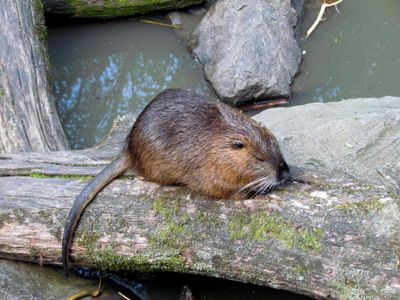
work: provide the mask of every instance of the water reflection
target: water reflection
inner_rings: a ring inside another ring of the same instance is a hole
[[[131,112],[137,115],[153,97],[165,88],[172,87],[189,89],[204,94],[211,94],[208,86],[202,75],[201,69],[193,60],[188,53],[184,45],[171,29],[126,20],[108,23],[61,26],[50,28],[49,33],[49,50],[55,78],[55,90],[58,111],[72,148],[77,149],[91,146],[100,141],[109,130],[115,117]]]
[[[320,102],[339,101],[343,99],[363,97],[400,96],[400,86],[397,79],[400,75],[400,59],[398,54],[400,50],[400,2],[396,0],[354,0],[350,1],[344,1],[339,5],[340,15],[332,8],[327,13],[328,20],[319,24],[316,30],[302,46],[306,52],[302,65],[302,71],[296,78],[292,87],[293,93],[290,105],[297,105],[312,102]],[[313,19],[317,16],[313,15]]]

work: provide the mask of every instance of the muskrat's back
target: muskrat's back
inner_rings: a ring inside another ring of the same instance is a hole
[[[180,184],[188,186],[192,191],[211,197],[226,198],[237,192],[244,183],[248,183],[254,179],[247,176],[249,159],[237,150],[232,148],[232,144],[243,139],[250,139],[257,143],[270,143],[273,154],[270,159],[277,158],[276,168],[283,160],[275,139],[271,133],[258,125],[255,121],[218,100],[208,97],[201,96],[192,92],[175,89],[170,89],[162,92],[145,108],[135,123],[128,138],[128,148],[134,170],[149,180],[162,184],[173,185]],[[264,147],[255,150],[266,151]]]

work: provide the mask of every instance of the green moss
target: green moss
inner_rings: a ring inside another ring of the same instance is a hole
[[[52,215],[47,211],[42,210],[38,212],[39,217],[42,219],[47,219]]]
[[[38,172],[35,172],[30,174],[31,177],[36,178],[42,179],[45,178],[53,178],[72,179],[90,179],[94,177],[95,176],[89,175],[74,175],[76,174],[70,175],[51,175]],[[120,176],[116,179],[127,180],[131,180],[135,178],[134,176]]]
[[[295,271],[293,272],[298,274],[300,275],[304,275],[306,273],[306,269],[302,266],[298,266],[300,267],[296,267],[293,271]]]
[[[100,237],[100,233],[84,232],[78,235],[78,241],[79,245],[84,247],[86,250],[84,257],[87,262],[97,268],[112,271],[119,271],[123,270],[128,271],[138,271],[145,272],[158,270],[173,271],[177,272],[182,271],[185,265],[183,257],[178,254],[165,254],[164,256],[154,257],[139,254],[131,256],[125,256],[118,253],[114,250],[112,245],[103,250],[98,250],[97,242]]]
[[[152,204],[152,208],[157,215],[161,215],[163,218],[163,223],[160,229],[156,230],[150,238],[149,240],[152,245],[158,247],[163,246],[171,249],[169,250],[182,251],[186,247],[185,242],[191,238],[191,232],[187,225],[189,221],[189,216],[181,211],[181,207],[179,198],[176,194],[170,195],[167,193],[163,193],[163,194],[155,198]]]
[[[0,97],[3,97],[4,96],[4,92],[2,88],[0,88]]]
[[[40,251],[35,247],[31,247],[29,250],[29,255],[34,258],[37,257],[41,256],[40,255]]]
[[[0,226],[1,228],[3,224],[8,223],[11,221],[11,218],[9,213],[1,213],[0,216]]]
[[[26,213],[25,211],[21,210],[13,209],[12,213],[4,213],[8,215],[9,216],[4,215],[4,217],[8,222],[12,222],[20,224],[23,224],[27,218]],[[30,214],[29,215],[30,217]]]
[[[96,233],[90,232],[91,233],[85,232],[80,232],[79,234],[78,232],[77,238],[78,244],[89,250],[96,248],[97,244],[96,244],[98,239],[101,237],[100,233]]]
[[[237,240],[243,238],[254,241],[263,241],[268,239],[271,237],[282,241],[290,248],[297,247],[303,250],[319,251],[321,247],[320,241],[323,236],[323,230],[320,228],[313,228],[309,230],[296,228],[289,222],[283,219],[281,215],[277,212],[270,213],[263,211],[259,211],[254,213],[240,212],[234,212],[230,217],[228,225],[228,230],[231,240]]]
[[[47,37],[47,28],[45,24],[44,13],[42,2],[41,0],[35,0],[34,3],[34,13],[36,17],[35,18],[35,25],[34,30],[37,35],[41,41],[46,41]]]
[[[331,294],[333,298],[341,299],[345,300],[372,299],[386,299],[390,300],[399,299],[394,296],[393,290],[384,282],[380,283],[381,284],[370,285],[368,281],[364,280],[365,278],[361,275],[359,270],[355,270],[349,269],[344,265],[338,265],[338,271],[332,279],[327,282],[328,286],[334,290]]]
[[[199,211],[196,215],[195,221],[197,225],[195,226],[200,226],[204,224],[211,227],[212,228],[216,228],[222,226],[222,222],[218,216],[219,212],[217,209],[210,208],[210,210],[204,211]]]
[[[315,188],[321,190],[325,191],[330,190],[336,190],[338,189],[343,192],[347,194],[353,194],[359,192],[363,193],[364,192],[369,192],[377,190],[376,186],[363,182],[352,181],[353,184],[338,184],[338,182],[329,182],[328,180],[324,179],[316,178],[312,177],[307,180],[307,182]]]
[[[142,194],[140,194],[136,196],[136,200],[137,199],[141,201],[146,202],[151,200],[151,195],[146,193]]]
[[[102,5],[91,4],[87,1],[79,0],[69,0],[70,8],[71,8],[69,12],[73,14],[77,17],[96,18],[111,18],[134,15],[147,14],[151,12],[163,10],[181,8],[200,3],[204,0],[188,0],[184,1],[164,0],[103,0]]]
[[[328,283],[330,287],[334,288],[338,293],[337,298],[339,299],[348,300],[352,300],[365,299],[363,289],[360,289],[357,284],[344,279],[343,281],[333,280],[332,280]]]
[[[59,226],[57,226],[54,224],[52,224],[52,227],[50,229],[50,233],[55,237],[57,241],[61,242],[62,240],[62,231],[64,227],[63,225]]]
[[[157,270],[174,271],[182,271],[185,266],[185,262],[181,254],[187,248],[186,241],[186,237],[190,232],[188,215],[181,212],[181,206],[178,194],[174,193],[163,192],[162,194],[151,197],[148,195],[143,195],[143,199],[147,201],[151,201],[150,205],[156,214],[162,217],[162,222],[157,225],[149,234],[149,255],[138,254],[131,256],[122,255],[113,250],[118,246],[109,241],[107,249],[98,250],[97,242],[101,234],[89,232],[78,232],[77,239],[79,244],[87,249],[84,255],[85,260],[97,268],[110,270],[151,271]]]
[[[383,295],[384,294],[378,291],[368,291],[365,296],[367,296],[363,298],[366,299],[377,299],[394,300],[398,300],[399,298],[395,296]],[[383,291],[385,288],[386,287],[382,287]]]
[[[366,214],[375,211],[382,209],[385,205],[385,203],[383,203],[378,200],[375,200],[371,201],[367,201],[353,202],[342,204],[333,205],[332,208],[342,211],[362,211],[366,213]]]
[[[48,175],[43,173],[35,172],[30,174],[31,177],[40,179],[47,178],[54,178],[71,179],[90,179],[94,176],[88,175]]]
[[[182,271],[185,265],[183,257],[179,256],[169,256],[154,258],[143,255],[124,256],[119,254],[110,248],[102,251],[88,251],[85,256],[89,263],[93,264],[95,267],[111,271],[119,271],[123,270],[128,271],[133,271],[146,272],[158,270],[158,271],[162,270],[174,272]]]
[[[40,173],[31,173],[31,177],[36,178],[49,178],[50,176]]]

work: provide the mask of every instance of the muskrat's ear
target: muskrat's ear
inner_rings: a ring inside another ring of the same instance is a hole
[[[242,142],[240,141],[234,141],[231,145],[232,148],[238,150],[242,149],[244,146]]]

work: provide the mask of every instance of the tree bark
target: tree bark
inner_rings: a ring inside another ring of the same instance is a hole
[[[101,192],[86,210],[78,228],[72,248],[73,265],[97,267],[102,269],[136,271],[171,271],[201,274],[274,287],[323,298],[360,299],[398,299],[400,295],[400,221],[399,196],[383,188],[344,177],[327,176],[298,169],[295,173],[297,181],[269,195],[242,201],[216,201],[192,195],[182,187],[161,187],[155,184],[124,176],[114,181]],[[132,123],[127,117],[103,143],[94,148],[80,151],[62,151],[43,154],[32,153],[0,155],[0,257],[49,264],[60,265],[62,231],[67,214],[76,196],[87,182],[85,175],[94,175],[121,150],[127,132]]]
[[[53,97],[51,91],[49,77],[49,61],[47,55],[46,33],[41,2],[37,0],[28,0],[24,1],[14,0],[2,0],[0,4],[0,17],[1,21],[0,34],[0,152],[14,152],[59,150],[68,148],[66,139],[55,109]]]
[[[204,0],[156,0],[158,1],[140,0],[110,1],[104,0],[77,0],[73,1],[69,0],[42,0],[46,12],[52,14],[58,14],[69,15],[73,17],[86,18],[112,18],[126,16],[145,14],[163,10],[170,10],[182,8],[196,4],[200,4]]]

